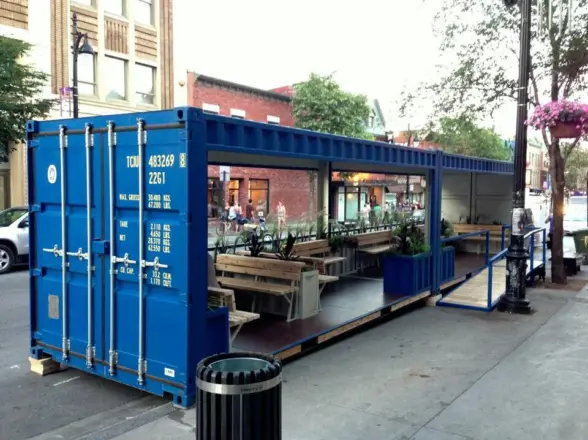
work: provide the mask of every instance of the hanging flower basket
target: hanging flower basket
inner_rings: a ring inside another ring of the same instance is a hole
[[[539,130],[548,128],[554,138],[577,138],[588,134],[588,105],[575,102],[565,101],[554,101],[537,107],[536,107],[527,124]]]
[[[577,138],[582,136],[583,132],[582,127],[573,123],[567,123],[559,122],[554,125],[549,127],[549,129],[553,137],[558,139],[569,138]]]

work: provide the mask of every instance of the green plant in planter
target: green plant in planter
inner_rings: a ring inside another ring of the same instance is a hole
[[[425,243],[425,236],[423,232],[414,221],[407,219],[401,222],[394,232],[394,235],[398,244],[396,248],[391,252],[395,254],[406,255],[416,255],[427,251],[428,247]]]
[[[227,238],[224,234],[218,236],[216,242],[215,240],[214,260],[215,264],[217,260],[217,256],[221,254],[226,254],[230,251],[229,250],[231,247]]]
[[[265,251],[265,235],[258,236],[257,234],[253,234],[250,238],[249,243],[249,248],[250,256],[255,257],[259,257],[261,253]]]
[[[492,225],[502,225],[502,222],[497,220],[493,220],[492,223]]]
[[[329,240],[329,245],[332,253],[336,253],[337,252],[343,247],[344,241],[343,237],[339,234],[335,235],[331,235],[330,239]]]
[[[449,238],[455,236],[456,234],[452,225],[449,221],[443,218],[441,221],[440,234],[442,239],[445,238]],[[449,246],[453,246],[453,243],[449,242],[451,243],[442,243],[442,246],[445,247]]]
[[[299,257],[295,254],[294,249],[294,245],[297,239],[292,234],[288,234],[288,236],[285,242],[276,254],[280,260],[289,261],[296,261]]]

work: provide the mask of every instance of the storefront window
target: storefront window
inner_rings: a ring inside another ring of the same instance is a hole
[[[228,199],[229,202],[231,206],[237,201],[238,203],[239,199],[239,193],[240,181],[236,179],[232,179],[229,184]]]
[[[252,199],[252,203],[255,210],[264,212],[267,216],[269,209],[270,204],[269,201],[269,180],[265,179],[249,179],[249,198]]]

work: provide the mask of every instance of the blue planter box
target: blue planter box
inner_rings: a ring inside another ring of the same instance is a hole
[[[403,255],[389,255],[384,258],[383,265],[384,292],[387,293],[412,296],[432,288],[433,261],[431,252],[427,252],[411,256]],[[441,268],[441,282],[444,282],[454,277],[455,267],[455,251],[453,247],[447,247],[442,249]]]
[[[432,262],[431,253],[428,252],[410,256],[406,255],[389,255],[384,258],[383,265],[384,291],[386,293],[397,294],[411,296],[430,289],[432,281]]]

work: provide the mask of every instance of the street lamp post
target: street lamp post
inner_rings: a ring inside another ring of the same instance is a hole
[[[531,307],[526,295],[526,267],[529,254],[525,248],[524,236],[525,230],[525,186],[527,135],[527,128],[526,124],[528,100],[528,88],[530,69],[531,7],[531,0],[504,0],[506,6],[513,6],[521,2],[520,53],[517,118],[514,159],[514,172],[512,223],[510,237],[510,244],[506,256],[507,266],[506,292],[501,299],[497,307],[499,311],[513,313],[527,314],[531,312]]]
[[[72,88],[73,112],[73,117],[78,119],[79,115],[78,79],[78,58],[80,54],[94,54],[94,50],[88,41],[88,34],[80,32],[78,29],[78,20],[77,15],[74,11],[72,18],[72,43],[73,66],[72,79],[73,83]]]

